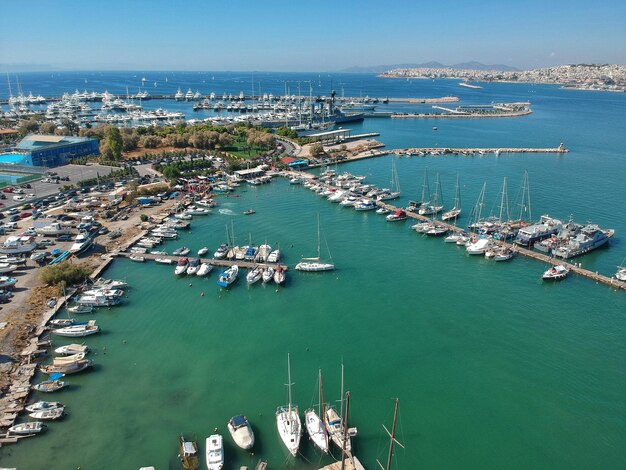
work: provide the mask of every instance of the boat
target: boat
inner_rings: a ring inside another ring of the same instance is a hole
[[[514,250],[510,248],[502,248],[498,250],[497,249],[495,254],[494,259],[496,262],[500,262],[509,260],[513,258],[515,254]]]
[[[198,450],[197,443],[194,441],[186,441],[182,435],[180,438],[180,444],[179,457],[181,461],[183,467],[187,470],[195,470],[199,467]]]
[[[464,236],[458,233],[454,233],[444,238],[444,242],[447,243],[455,243],[461,239]]]
[[[217,282],[217,285],[225,288],[230,286],[237,279],[238,275],[239,268],[236,264],[221,273]]]
[[[145,262],[145,258],[144,257],[133,254],[134,255],[130,255],[129,258],[131,261],[138,262]]]
[[[221,435],[217,434],[214,434],[206,438],[206,462],[207,470],[221,470],[223,466],[224,462],[224,458],[223,439]]]
[[[70,337],[82,337],[94,334],[99,332],[100,330],[99,326],[96,325],[94,319],[85,324],[74,325],[66,327],[53,330],[52,333],[59,336]]]
[[[191,276],[196,274],[200,266],[200,260],[197,258],[193,258],[189,260],[189,264],[187,265],[186,274]]]
[[[278,407],[276,414],[276,419],[278,431],[282,441],[292,456],[296,456],[298,452],[302,430],[300,418],[297,405],[292,404],[290,361],[290,356],[288,353],[288,405]]]
[[[563,224],[561,220],[552,218],[546,215],[542,215],[538,223],[526,226],[520,228],[516,237],[515,242],[516,243],[523,246],[529,246],[555,234],[560,230]]]
[[[40,370],[45,374],[49,374],[58,373],[66,375],[82,372],[93,365],[92,361],[89,359],[84,359],[79,361],[73,362],[69,364],[59,365],[58,366],[54,365],[41,366]]]
[[[35,228],[35,232],[39,235],[46,236],[53,236],[55,237],[61,235],[67,235],[71,234],[71,227],[62,225],[58,222],[53,222],[46,226],[40,227]]]
[[[295,267],[296,270],[311,272],[326,271],[335,269],[334,263],[330,262],[327,263],[321,262],[320,253],[320,226],[319,213],[318,216],[318,228],[317,233],[318,237],[317,250],[317,257],[311,258],[302,258],[301,260]]]
[[[36,421],[34,422],[27,422],[12,426],[8,430],[8,434],[28,435],[32,435],[37,434],[43,431],[46,426],[42,422]]]
[[[63,406],[52,409],[36,411],[29,413],[29,417],[34,419],[41,420],[55,420],[61,418],[64,414],[64,408]]]
[[[46,306],[49,308],[52,308],[56,306],[57,302],[57,299],[55,298],[51,298],[46,302]]]
[[[195,274],[199,277],[203,277],[209,274],[212,269],[213,269],[213,265],[212,265],[208,263],[202,263]]]
[[[94,308],[92,306],[80,305],[75,305],[77,306],[68,307],[67,310],[72,313],[77,314],[79,314],[90,313],[94,311]]]
[[[57,354],[65,356],[69,356],[80,353],[86,353],[89,351],[89,347],[83,344],[70,344],[68,345],[60,346],[53,351]]]
[[[398,209],[395,213],[387,215],[386,218],[387,221],[390,222],[402,221],[407,219],[407,213],[402,209]]]
[[[4,276],[0,276],[0,289],[12,288],[17,283],[17,279],[12,277]]]
[[[262,278],[264,269],[262,266],[256,266],[256,267],[249,271],[246,276],[246,281],[248,285],[254,284]]]
[[[545,271],[542,276],[542,280],[559,280],[563,279],[568,276],[569,270],[565,266],[561,265],[556,265]]]
[[[618,280],[626,282],[626,267],[618,266],[618,269],[615,275],[615,278]]]
[[[106,307],[113,306],[119,304],[122,300],[121,296],[108,295],[101,293],[94,294],[84,294],[75,299],[76,303],[79,305],[91,306],[96,307]]]
[[[58,408],[63,408],[64,405],[58,402],[40,401],[32,404],[25,407],[26,411],[31,412],[43,411],[50,410]]]
[[[221,259],[225,258],[229,250],[228,245],[224,244],[221,244],[214,254],[214,258],[217,259]]]
[[[84,359],[87,353],[84,352],[80,352],[70,355],[66,355],[61,357],[57,357],[53,358],[53,362],[52,365],[56,366],[67,365]]]
[[[263,270],[262,279],[263,284],[265,284],[272,281],[273,280],[275,271],[273,267],[269,266]]]
[[[604,230],[600,229],[598,225],[592,224],[588,224],[581,229],[575,236],[569,239],[568,243],[553,250],[553,254],[557,257],[564,258],[572,258],[589,252],[605,245],[614,234],[614,229]]]
[[[77,324],[84,324],[87,322],[79,322],[76,320],[72,318],[62,318],[58,319],[54,319],[48,322],[51,326],[56,327],[66,327],[71,326]]]
[[[170,265],[174,263],[174,260],[170,258],[155,258],[154,262],[161,264],[166,264]]]
[[[0,253],[10,255],[17,255],[26,254],[30,253],[37,248],[37,240],[32,236],[9,236],[1,246],[0,244]]]
[[[399,179],[396,167],[395,160],[392,159],[391,182],[391,189],[387,190],[386,189],[382,190],[380,194],[375,198],[380,201],[392,200],[398,198],[401,194]]]
[[[491,240],[487,238],[480,238],[466,247],[466,252],[471,255],[484,255],[485,251],[488,249],[491,244]]]
[[[174,250],[172,254],[175,256],[185,256],[190,253],[190,249],[187,247],[184,246]]]
[[[380,215],[389,214],[391,211],[384,206],[380,206],[376,211],[377,214],[382,214]]]
[[[74,243],[70,246],[69,252],[75,255],[80,255],[86,251],[92,246],[93,242],[92,238],[86,233],[83,232],[78,234],[74,240]]]
[[[432,226],[425,232],[427,236],[445,236],[449,231],[448,227],[446,225],[438,223],[433,221]]]
[[[251,215],[255,213],[255,211],[251,208],[247,210],[242,214],[247,215]]]
[[[199,250],[198,251],[198,256],[200,257],[205,255],[208,251],[209,250],[208,247],[204,247]]]
[[[280,261],[280,250],[278,249],[271,251],[268,256],[266,261],[269,263],[276,263]]]
[[[354,204],[354,209],[357,211],[368,211],[377,209],[377,205],[373,200],[367,199],[362,199]]]
[[[228,422],[227,427],[236,445],[245,450],[249,450],[253,447],[255,440],[254,434],[251,426],[247,418],[242,415],[238,415],[231,418]]]
[[[4,262],[5,263],[0,263],[0,274],[4,274],[9,273],[14,271],[19,267],[15,264],[12,264]],[[37,253],[39,254],[43,254],[45,257],[45,253]],[[32,260],[32,255],[31,258]]]
[[[342,452],[351,452],[351,434],[348,429],[344,428],[344,421],[340,415],[334,407],[331,406],[326,408],[324,416],[324,421],[327,432],[334,444],[342,450]],[[344,369],[342,363],[341,386],[341,408],[340,412],[343,416],[343,410],[344,394],[343,390],[344,384],[343,377],[344,379]],[[349,391],[346,395],[346,400],[349,396]]]
[[[42,260],[48,256],[49,255],[47,252],[41,251],[40,252],[32,253],[30,257],[31,260],[36,261]],[[1,269],[0,272],[2,272]]]
[[[327,431],[322,418],[324,415],[324,405],[321,370],[320,369],[318,374],[319,396],[319,408],[317,412],[314,408],[305,409],[305,424],[308,435],[315,445],[326,454],[329,450],[329,441]]]
[[[437,172],[436,181],[436,187],[434,197],[434,201],[432,204],[429,202],[422,204],[418,211],[419,214],[424,216],[429,215],[436,215],[444,209],[443,200],[441,193],[441,187],[440,182],[439,175]],[[426,179],[426,186],[429,199],[430,195],[428,187],[428,182]]]
[[[63,381],[56,379],[52,380],[47,380],[42,382],[38,384],[33,385],[33,389],[40,392],[47,393],[54,392],[62,389],[70,385]]]
[[[279,264],[275,269],[273,278],[276,285],[281,285],[285,282],[286,276],[285,271]]]
[[[453,208],[446,212],[442,214],[441,219],[443,221],[456,219],[460,214],[462,210],[461,205],[461,201],[459,179],[459,175],[457,174],[456,188]]]
[[[268,261],[268,258],[272,250],[270,245],[266,243],[265,243],[261,245],[260,245],[257,252],[255,257],[255,261],[262,263]]]
[[[390,440],[389,448],[387,458],[386,466],[383,466],[378,460],[377,462],[382,470],[391,470],[393,454],[393,450],[394,444],[399,444],[404,450],[404,447],[401,443],[397,441],[395,436],[396,432],[397,419],[398,413],[399,399],[395,398],[395,403],[393,421],[391,431],[390,433],[383,424],[383,428],[389,436]]]
[[[182,257],[177,263],[177,265],[174,271],[174,274],[178,276],[178,275],[182,275],[186,273],[189,262],[188,258]]]

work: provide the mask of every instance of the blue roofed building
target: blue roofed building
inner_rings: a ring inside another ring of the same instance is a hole
[[[54,167],[67,164],[69,159],[90,155],[95,155],[99,154],[99,144],[98,140],[93,138],[66,136],[29,134],[16,146],[15,150],[20,153],[25,155],[24,164],[45,167]],[[29,160],[26,156],[30,156]]]

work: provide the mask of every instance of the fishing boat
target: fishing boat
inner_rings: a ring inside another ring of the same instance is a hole
[[[75,354],[84,353],[89,353],[89,347],[83,344],[70,344],[68,345],[60,346],[54,350],[55,354],[66,356],[70,356]]]
[[[64,407],[57,407],[57,408],[45,410],[36,411],[29,413],[29,417],[39,420],[55,420],[61,418],[64,414]]]
[[[259,266],[256,266],[256,267],[249,271],[246,276],[246,281],[248,285],[254,284],[255,283],[261,279],[263,275],[263,267]]]
[[[386,218],[387,221],[390,222],[402,221],[407,219],[407,213],[402,209],[398,209],[395,213],[387,215]]]
[[[235,282],[238,276],[239,268],[236,264],[221,273],[217,282],[217,285],[225,288],[230,286],[234,282]]]
[[[324,405],[321,370],[320,369],[318,374],[319,396],[319,406],[317,412],[314,408],[310,408],[305,411],[305,424],[309,437],[317,447],[325,453],[328,453],[329,445],[328,435],[322,419],[324,415]]]
[[[62,366],[71,364],[79,361],[84,359],[87,353],[84,352],[79,352],[74,354],[58,357],[53,358],[53,366]]]
[[[95,320],[91,320],[85,324],[74,325],[66,327],[53,330],[52,333],[59,336],[70,337],[82,337],[87,336],[98,333],[101,329],[95,324]]]
[[[90,313],[94,311],[94,309],[92,306],[80,305],[75,305],[77,306],[68,307],[67,310],[72,313],[79,314]]]
[[[195,274],[199,277],[203,277],[209,274],[212,269],[213,269],[213,265],[212,265],[208,263],[202,263]]]
[[[292,456],[296,456],[298,452],[302,430],[300,418],[297,405],[292,404],[290,361],[290,356],[288,353],[288,405],[278,407],[276,414],[276,419],[278,431],[282,441]]]
[[[79,322],[76,320],[72,318],[64,318],[60,319],[54,319],[49,321],[49,324],[54,327],[66,327],[77,324],[84,324],[87,322]]]
[[[317,248],[317,257],[311,258],[302,258],[301,260],[295,267],[296,270],[311,272],[334,270],[335,266],[334,263],[330,262],[327,263],[321,262],[320,251],[320,221],[318,213]]]
[[[178,261],[174,271],[174,275],[179,276],[177,275],[182,275],[186,273],[189,262],[188,258],[184,257]]]
[[[245,450],[249,450],[253,447],[255,440],[254,434],[251,426],[247,418],[242,415],[238,415],[231,418],[228,422],[227,427],[236,445]]]
[[[37,434],[43,431],[46,426],[41,422],[37,421],[35,422],[27,422],[12,426],[8,430],[8,434],[28,435],[32,435]]]
[[[84,359],[82,360],[63,365],[56,366],[56,365],[41,366],[40,370],[44,373],[49,374],[58,373],[67,375],[81,372],[85,370],[93,365],[92,361],[88,359]]]
[[[273,267],[269,266],[263,270],[262,279],[263,284],[265,284],[272,281],[273,280],[275,271]]]
[[[285,282],[286,276],[285,271],[279,264],[275,269],[273,278],[276,285],[281,285]]]
[[[69,383],[59,380],[58,377],[63,377],[63,374],[51,374],[50,379],[34,385],[32,387],[34,390],[45,393],[49,393],[57,391],[69,386]]]
[[[25,407],[26,411],[31,412],[43,411],[50,410],[58,408],[63,408],[61,407],[65,406],[58,402],[40,401],[32,404]]]
[[[207,470],[221,470],[224,463],[223,440],[222,436],[218,434],[214,434],[206,438],[206,462]]]
[[[195,470],[199,467],[198,450],[197,443],[194,441],[186,441],[182,435],[180,438],[180,444],[179,457],[181,461],[183,467],[187,470]]]
[[[196,274],[200,266],[200,260],[197,258],[193,258],[191,259],[190,259],[186,269],[186,274],[190,276]]]
[[[561,265],[556,265],[545,271],[542,276],[543,280],[551,281],[556,280],[561,280],[567,277],[569,270],[565,266]]]
[[[205,255],[208,251],[209,250],[208,247],[203,247],[199,250],[198,251],[198,256],[200,257]]]
[[[446,212],[442,214],[441,221],[452,220],[457,218],[460,214],[462,210],[461,205],[461,201],[459,179],[459,175],[457,174],[456,188],[453,208]]]
[[[145,258],[134,254],[129,256],[129,259],[134,262],[145,262]]]

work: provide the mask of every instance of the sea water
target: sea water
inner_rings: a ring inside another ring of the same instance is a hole
[[[207,245],[213,252],[232,230],[238,245],[267,243],[280,247],[290,268],[303,256],[317,255],[317,214],[321,222],[321,257],[335,261],[336,271],[323,273],[288,272],[286,286],[245,285],[245,271],[229,290],[216,286],[217,268],[206,278],[174,278],[172,266],[116,260],[104,275],[131,283],[124,304],[89,316],[97,319],[103,333],[84,339],[94,350],[95,371],[68,377],[71,387],[53,395],[35,394],[32,398],[62,401],[70,414],[62,421],[50,423],[44,435],[0,449],[1,465],[34,468],[177,468],[177,439],[180,434],[197,439],[203,455],[205,438],[217,429],[224,435],[226,468],[253,467],[259,458],[268,460],[270,468],[316,468],[328,462],[303,435],[299,458],[290,458],[277,433],[274,412],[287,401],[287,353],[291,353],[292,394],[301,412],[318,403],[317,373],[322,369],[325,401],[339,407],[342,362],[345,367],[345,389],[351,391],[350,425],[359,428],[352,449],[368,469],[385,456],[389,440],[381,425],[391,426],[394,398],[400,398],[397,438],[406,449],[396,448],[394,462],[397,468],[620,468],[625,460],[626,410],[624,364],[626,360],[626,295],[576,276],[551,285],[540,280],[544,264],[520,256],[505,264],[467,255],[462,248],[411,232],[409,222],[389,223],[373,212],[362,213],[331,203],[304,188],[280,179],[267,186],[241,186],[236,196],[222,197],[210,216],[194,218],[191,231],[162,247],[169,252],[185,244],[194,252]],[[381,131],[380,139],[390,147],[439,146],[523,146],[556,147],[562,141],[572,151],[565,155],[539,154],[422,157],[384,157],[351,163],[338,168],[367,176],[367,182],[389,187],[394,158],[403,192],[397,206],[420,197],[426,168],[433,192],[438,173],[445,204],[451,206],[458,173],[464,212],[458,224],[465,225],[484,182],[487,186],[483,213],[499,213],[503,178],[507,176],[511,212],[514,216],[523,172],[528,170],[533,213],[593,222],[617,232],[610,245],[578,259],[585,267],[610,275],[624,259],[626,226],[621,196],[626,169],[622,149],[626,100],[624,95],[561,90],[553,86],[486,84],[482,90],[457,90],[454,82],[395,81],[365,78],[390,95],[406,86],[427,86],[429,94],[470,94],[476,102],[531,100],[534,114],[516,119],[436,120],[369,120],[352,127],[357,132]],[[257,439],[253,455],[236,448],[225,427],[228,418],[243,413],[250,419]],[[250,207],[256,215],[242,215]]]

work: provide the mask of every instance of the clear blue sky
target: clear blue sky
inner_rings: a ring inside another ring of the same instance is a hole
[[[525,68],[584,62],[626,64],[626,1],[531,0],[521,1],[424,0],[404,1],[385,0],[335,1],[318,0],[266,1],[223,0],[219,1],[113,0],[49,0],[45,1],[3,1],[0,10],[0,64],[46,64],[62,69],[155,70],[257,70],[280,71],[333,71],[355,66],[424,62],[434,60],[447,64],[474,60],[488,64],[499,63]]]

